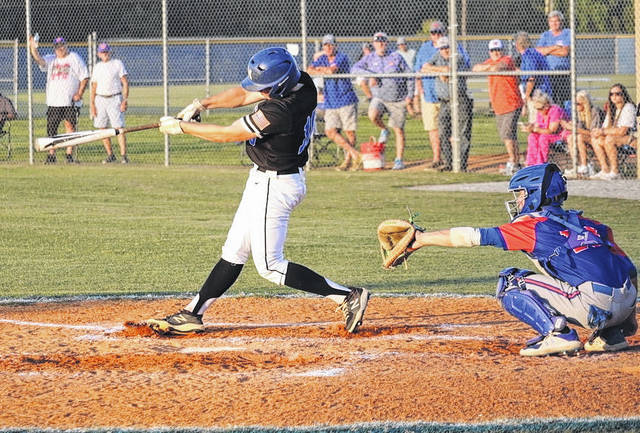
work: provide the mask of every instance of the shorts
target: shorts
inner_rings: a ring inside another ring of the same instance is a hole
[[[355,131],[357,123],[357,103],[352,104],[337,108],[326,108],[324,114],[325,126],[325,130],[337,129],[341,129],[345,131]]]
[[[47,133],[49,137],[57,135],[59,125],[62,120],[68,121],[75,130],[78,114],[74,106],[62,106],[64,107],[51,106],[47,107]]]
[[[96,94],[95,102],[97,115],[94,119],[94,128],[105,128],[109,125],[113,128],[121,128],[125,126],[124,113],[120,109],[122,99],[122,95],[116,95],[109,97],[104,97]]]
[[[388,125],[393,128],[404,128],[404,124],[406,119],[407,110],[406,109],[406,103],[404,100],[395,102],[391,102],[383,101],[382,99],[374,97],[371,101],[368,109],[370,118],[375,111],[381,114],[389,113],[389,121]]]
[[[427,102],[421,99],[421,105],[422,119],[425,131],[432,131],[438,129],[438,116],[440,109],[440,104],[436,102],[435,103]]]
[[[501,140],[517,140],[517,125],[521,112],[521,108],[514,110],[514,111],[502,114],[496,114],[496,120],[498,132]]]

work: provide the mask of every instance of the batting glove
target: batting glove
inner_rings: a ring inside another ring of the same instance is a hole
[[[169,116],[165,116],[160,119],[160,124],[159,129],[161,133],[166,134],[173,135],[182,134],[183,131],[180,125],[180,119]]]
[[[207,108],[201,103],[199,99],[195,98],[193,102],[186,107],[176,115],[176,118],[180,119],[184,121],[190,121],[198,114]]]

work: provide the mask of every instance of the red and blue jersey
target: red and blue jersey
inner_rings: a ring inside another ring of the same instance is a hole
[[[510,223],[496,227],[480,229],[481,245],[490,245],[508,250],[522,250],[532,259],[537,261],[552,277],[565,281],[575,287],[587,281],[597,282],[612,287],[622,287],[627,279],[636,275],[636,268],[629,258],[614,242],[612,230],[607,225],[584,217],[575,211],[566,211],[558,206],[544,207],[541,212],[523,214]],[[573,217],[575,224],[563,224],[562,220],[571,220],[569,216]],[[583,229],[580,233],[573,229],[577,226]]]

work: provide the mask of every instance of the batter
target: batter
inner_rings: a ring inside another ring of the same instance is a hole
[[[147,324],[156,332],[165,335],[179,335],[204,331],[202,315],[236,280],[250,255],[261,276],[274,283],[324,296],[337,303],[344,316],[346,330],[351,333],[356,331],[362,320],[370,294],[365,288],[347,287],[332,281],[304,266],[285,259],[283,250],[291,213],[306,195],[305,173],[303,168],[308,159],[308,147],[313,131],[317,92],[310,75],[299,70],[294,59],[285,49],[274,47],[259,51],[249,60],[248,75],[239,86],[202,100],[197,99],[178,114],[177,118],[165,117],[160,119],[160,131],[166,134],[188,134],[215,142],[246,141],[246,152],[255,165],[250,171],[243,195],[222,250],[222,256],[195,297],[182,311],[164,318],[147,320]],[[189,121],[202,111],[208,109],[240,107],[257,103],[254,112],[238,119],[228,127]]]
[[[618,351],[628,347],[627,337],[636,334],[637,326],[635,314],[637,294],[637,271],[630,259],[614,242],[612,230],[606,225],[583,216],[581,211],[563,209],[562,204],[567,197],[566,181],[556,164],[539,164],[519,170],[510,180],[509,191],[514,192],[515,200],[506,202],[512,221],[501,226],[489,228],[458,227],[436,232],[417,232],[415,240],[407,251],[412,252],[424,246],[470,247],[475,246],[493,246],[507,250],[521,250],[537,265],[538,273],[526,269],[506,268],[499,273],[496,296],[505,310],[537,331],[540,335],[527,342],[520,354],[524,356],[539,356],[575,352],[583,347],[575,330],[568,327],[569,323],[593,330],[591,335],[584,345],[584,349],[591,352]]]

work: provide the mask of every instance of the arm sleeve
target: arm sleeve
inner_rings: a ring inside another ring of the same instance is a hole
[[[492,228],[480,229],[480,245],[489,245],[508,250],[522,250],[528,252],[532,252],[536,244],[536,225],[542,221],[546,220],[546,218],[536,218],[525,216],[523,219]]]
[[[362,58],[352,66],[351,71],[351,72],[356,73],[365,73],[369,72],[367,62],[369,55],[367,55]]]

